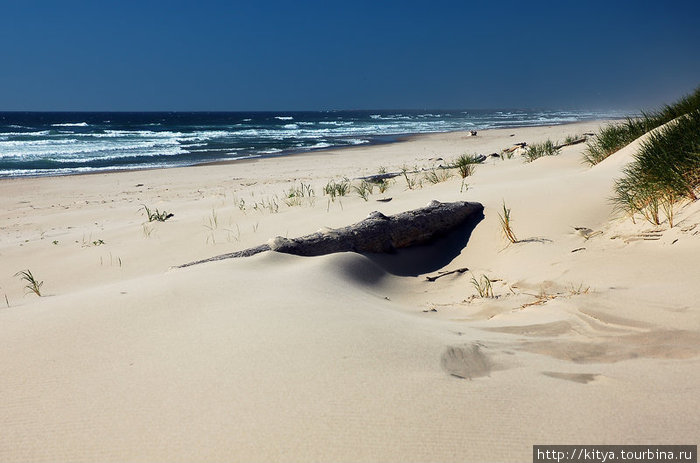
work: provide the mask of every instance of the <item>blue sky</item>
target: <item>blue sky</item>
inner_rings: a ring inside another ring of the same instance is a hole
[[[700,1],[589,1],[585,2],[485,1],[245,1],[28,1],[0,0],[0,110],[277,110],[478,108],[647,109],[689,93],[700,84]]]

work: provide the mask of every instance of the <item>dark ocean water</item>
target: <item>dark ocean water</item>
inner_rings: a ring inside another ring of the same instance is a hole
[[[55,175],[106,170],[182,166],[214,161],[243,159],[266,156],[276,156],[327,148],[394,141],[400,135],[421,133],[558,124],[586,120],[621,117],[626,114],[615,112],[538,111],[516,110],[488,111],[412,111],[245,112],[89,113],[0,112],[0,177]]]

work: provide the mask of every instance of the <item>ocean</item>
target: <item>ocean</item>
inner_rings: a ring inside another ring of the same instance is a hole
[[[490,111],[403,111],[236,112],[0,112],[0,177],[45,176],[112,170],[182,166],[218,161],[287,155],[302,152],[366,144],[394,142],[402,135],[463,130],[477,130],[559,124],[586,120],[616,118],[627,115],[620,112],[546,111],[512,110]]]

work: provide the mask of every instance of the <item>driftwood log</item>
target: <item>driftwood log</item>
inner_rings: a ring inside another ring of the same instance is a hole
[[[379,212],[373,212],[365,219],[355,224],[337,229],[331,229],[292,239],[277,237],[269,243],[237,252],[225,254],[179,266],[180,268],[202,263],[232,258],[246,257],[269,250],[303,256],[316,256],[334,253],[351,251],[365,253],[389,253],[398,249],[427,243],[454,230],[469,221],[483,216],[483,204],[463,201],[448,203],[432,201],[428,206],[387,217]]]
[[[555,149],[559,149],[568,146],[579,144],[584,142],[587,141],[587,137],[584,136],[573,140],[572,141],[559,144],[554,147]]]

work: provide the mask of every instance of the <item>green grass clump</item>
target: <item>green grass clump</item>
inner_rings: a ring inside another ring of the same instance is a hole
[[[156,208],[157,209],[152,210],[145,205],[142,205],[142,208],[146,214],[149,222],[158,221],[163,222],[170,218],[175,215],[166,211],[160,211]]]
[[[542,143],[530,145],[527,146],[525,155],[528,162],[531,162],[541,157],[548,156],[559,155],[560,149],[556,147],[552,141],[548,139],[548,140]]]
[[[31,271],[29,269],[20,271],[15,274],[16,277],[20,277],[24,281],[28,283],[25,286],[25,288],[28,292],[32,292],[41,297],[41,293],[40,289],[43,284],[43,281],[38,281],[33,275]]]
[[[627,118],[624,122],[612,124],[602,128],[596,138],[588,143],[587,149],[584,153],[584,162],[593,166],[646,133],[676,118],[700,109],[700,87],[693,92],[670,105],[666,105],[658,110],[651,112],[643,112],[639,118]]]
[[[424,176],[425,180],[426,180],[432,184],[435,184],[447,181],[448,179],[452,177],[452,173],[447,169],[437,169],[433,168],[425,173]]]
[[[338,182],[334,180],[330,180],[323,189],[324,195],[330,196],[331,200],[335,201],[335,198],[338,197],[346,196],[349,191],[350,186],[350,182],[346,179]]]
[[[572,135],[570,134],[565,137],[564,144],[569,144],[581,139],[582,138],[580,135],[576,134]]]
[[[494,296],[492,285],[492,281],[485,275],[483,273],[478,281],[472,274],[471,283],[476,289],[477,293],[480,298],[493,298]]]
[[[311,204],[315,195],[314,191],[310,184],[305,184],[301,181],[300,186],[293,185],[285,194],[284,202],[290,207],[302,205],[304,199],[308,199]]]
[[[372,183],[365,180],[361,180],[363,181],[357,186],[352,187],[355,191],[363,200],[368,201],[369,195],[373,194],[374,185]]]
[[[655,225],[660,225],[661,221],[659,211],[664,212],[670,227],[673,227],[673,215],[674,205],[682,199],[697,200],[697,191],[700,186],[700,108],[680,118],[660,131],[650,135],[649,139],[642,145],[633,162],[624,169],[624,177],[615,182],[613,201],[616,207],[634,219],[635,214],[641,214],[646,220]]]
[[[450,167],[455,168],[459,171],[458,172],[462,179],[466,178],[467,176],[471,176],[474,172],[476,164],[480,164],[482,162],[475,155],[463,154],[454,160]]]

